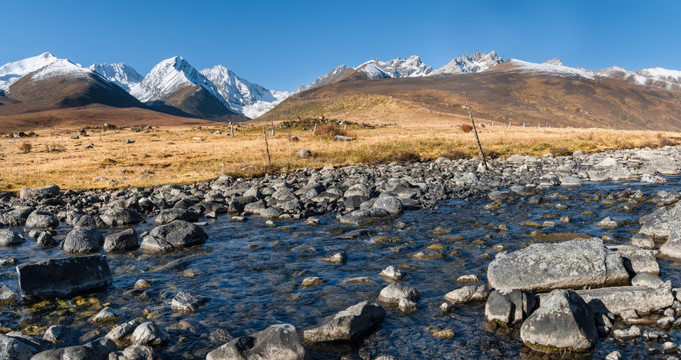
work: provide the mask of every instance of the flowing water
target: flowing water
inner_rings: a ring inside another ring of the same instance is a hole
[[[541,357],[524,348],[517,332],[498,334],[487,330],[484,321],[484,302],[458,306],[451,313],[442,313],[439,308],[444,294],[461,286],[456,280],[460,275],[473,274],[485,282],[487,267],[501,244],[513,251],[537,241],[532,233],[582,233],[613,238],[605,244],[624,244],[639,229],[638,218],[653,211],[656,205],[650,200],[657,191],[678,188],[679,177],[672,177],[667,184],[611,183],[590,184],[574,188],[552,188],[542,192],[545,203],[533,204],[522,198],[508,205],[491,206],[488,199],[473,199],[444,202],[435,210],[409,211],[390,221],[363,227],[368,231],[356,232],[356,227],[340,225],[334,214],[322,215],[319,226],[309,226],[299,221],[276,221],[277,227],[267,227],[262,219],[253,216],[244,222],[233,222],[225,215],[203,227],[210,236],[206,244],[166,255],[151,255],[140,252],[107,255],[114,281],[107,291],[66,300],[54,300],[3,308],[0,317],[2,327],[40,335],[51,325],[59,324],[77,329],[80,335],[72,344],[91,340],[108,332],[116,323],[93,325],[86,320],[107,305],[122,315],[118,323],[138,317],[146,317],[167,328],[172,341],[158,350],[162,358],[205,358],[206,353],[230,339],[257,331],[276,323],[290,323],[302,330],[318,325],[327,317],[363,300],[375,300],[387,282],[378,275],[387,265],[396,265],[407,276],[402,282],[421,291],[418,312],[408,315],[388,307],[385,321],[364,339],[352,344],[308,346],[311,359],[372,358],[382,354],[402,359],[443,358],[451,359],[486,358],[496,359]],[[641,340],[618,343],[611,338],[600,340],[593,352],[581,356],[601,358],[617,348],[628,358],[655,358],[650,349],[660,349],[661,343],[646,343]],[[64,255],[61,249],[38,249],[32,240],[19,246],[1,249],[2,257],[15,257],[17,264]],[[170,301],[179,290],[205,297],[206,301],[196,312],[179,314],[171,312]],[[680,264],[660,259],[662,280],[671,279],[675,287],[681,285]],[[0,270],[0,283],[18,291],[15,266],[2,266]],[[645,199],[634,204],[617,196],[627,187],[642,190]],[[411,256],[430,247],[430,251],[444,255],[443,259],[421,260]],[[616,229],[599,228],[595,224],[608,215],[622,224]],[[456,333],[452,339],[437,339],[428,328],[451,329]],[[330,264],[323,259],[339,251],[347,252],[347,263]],[[324,281],[321,285],[302,287],[302,279],[315,275]],[[137,279],[147,279],[152,287],[143,291],[132,289]],[[681,337],[678,331],[669,332],[672,341],[679,342]],[[151,223],[135,227],[138,233],[152,228]],[[537,227],[545,221],[556,222],[553,228]],[[366,277],[363,282],[343,281],[357,277]],[[58,228],[60,239],[70,229]],[[564,216],[571,218],[567,223],[558,220]]]

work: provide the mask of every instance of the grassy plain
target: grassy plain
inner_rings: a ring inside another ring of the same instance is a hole
[[[46,129],[37,131],[38,137],[14,139],[7,137],[0,138],[0,191],[17,191],[22,188],[54,183],[65,189],[88,189],[187,184],[216,178],[222,174],[245,177],[279,173],[307,167],[319,168],[325,165],[373,164],[435,159],[443,155],[452,158],[466,158],[478,155],[473,132],[463,133],[458,123],[449,119],[417,124],[403,122],[369,128],[353,124],[347,125],[347,133],[358,140],[346,142],[333,141],[329,136],[315,136],[309,123],[286,128],[275,127],[275,135],[271,137],[269,124],[254,122],[241,125],[231,138],[229,126],[219,124],[209,127],[157,127],[136,132],[129,129],[102,130],[90,129],[88,135],[73,139],[78,129]],[[485,151],[492,157],[507,156],[514,154],[537,155],[567,155],[576,150],[591,152],[613,149],[666,146],[681,143],[681,134],[667,132],[610,130],[604,129],[531,128],[491,126],[491,122],[481,121],[488,126],[478,130]],[[268,165],[263,134],[263,127],[267,127],[269,149],[272,163]],[[295,155],[301,148],[310,150],[313,157],[302,159]],[[292,141],[291,136],[297,137],[299,141]]]

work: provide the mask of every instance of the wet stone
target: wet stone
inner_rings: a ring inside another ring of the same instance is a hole
[[[24,238],[20,235],[10,230],[0,230],[0,246],[15,246],[21,244],[24,240]]]
[[[3,306],[14,304],[18,299],[18,294],[14,291],[9,288],[5,285],[3,285],[0,289],[0,305]]]
[[[169,337],[166,331],[162,328],[151,322],[145,322],[136,327],[131,336],[131,342],[136,345],[148,345],[155,346],[160,345],[168,341]]]
[[[398,305],[401,298],[402,299],[406,299],[412,301],[418,301],[420,297],[420,292],[414,288],[409,286],[397,283],[389,285],[382,289],[379,295],[378,300],[382,302],[387,304]]]
[[[174,298],[171,303],[171,309],[176,312],[191,312],[196,310],[200,304],[201,300],[187,292],[180,291]]]
[[[398,281],[402,279],[403,277],[401,271],[394,266],[391,265],[382,270],[379,275],[384,278],[394,281]]]
[[[463,304],[472,301],[482,301],[487,299],[488,293],[486,290],[485,285],[481,285],[477,286],[466,286],[452,291],[448,293],[444,296],[445,300],[453,304]]]

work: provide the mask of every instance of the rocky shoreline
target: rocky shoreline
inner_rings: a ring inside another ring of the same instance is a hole
[[[535,157],[514,156],[490,161],[490,169],[482,168],[479,159],[461,160],[440,159],[426,163],[355,166],[297,171],[284,175],[252,179],[236,179],[224,176],[214,181],[192,185],[100,191],[62,191],[56,186],[22,190],[18,197],[0,194],[0,229],[0,244],[14,247],[32,237],[40,247],[60,246],[67,255],[139,250],[149,253],[166,253],[207,242],[208,236],[201,228],[201,220],[230,215],[235,222],[253,214],[272,221],[294,219],[316,226],[318,214],[336,213],[340,223],[359,226],[392,218],[406,210],[435,208],[441,200],[488,196],[493,207],[524,197],[529,204],[546,202],[541,192],[554,186],[580,186],[586,181],[663,181],[655,176],[678,174],[681,170],[681,146],[656,149],[625,150],[557,157],[550,155]],[[668,209],[664,207],[642,219],[642,229],[627,246],[606,247],[600,239],[572,241],[500,254],[488,267],[488,285],[468,285],[445,294],[441,309],[446,312],[451,305],[486,300],[485,318],[494,329],[522,326],[519,335],[528,347],[540,351],[582,351],[590,349],[601,335],[621,339],[641,336],[636,325],[649,320],[643,316],[660,312],[659,327],[663,330],[676,326],[681,307],[676,290],[657,277],[654,239],[669,238],[659,251],[669,258],[681,258],[681,234],[676,230],[681,223],[681,205]],[[386,317],[384,307],[395,307],[407,314],[418,310],[419,290],[400,283],[400,271],[389,265],[380,275],[394,282],[383,289],[376,302],[361,302],[340,312],[322,326],[301,332],[291,325],[274,325],[259,333],[235,339],[208,354],[208,359],[255,358],[274,349],[292,359],[305,358],[304,342],[354,341],[369,331]],[[68,355],[74,358],[153,359],[154,347],[168,342],[168,335],[152,321],[121,323],[104,338],[82,345],[52,350],[49,341],[61,337],[59,325],[49,328],[42,340],[15,332],[0,335],[0,347],[12,358],[57,359]],[[5,305],[45,297],[66,297],[108,285],[112,276],[101,254],[37,264],[21,264],[18,268],[23,299],[9,288],[0,289],[0,301]],[[81,272],[91,275],[77,284],[65,284],[74,279],[56,278],[48,288],[42,289],[34,272],[58,273],[59,266],[76,266],[68,273]],[[173,312],[193,311],[204,300],[182,291],[172,301]],[[679,193],[665,193],[655,198],[661,206],[670,206],[679,199]],[[133,227],[153,216],[156,227],[139,235]],[[63,223],[72,228],[62,240],[53,229]],[[114,310],[105,308],[95,318],[117,318]],[[633,326],[626,329],[614,329],[613,322],[620,318]],[[552,251],[568,257],[553,256],[555,264],[539,261]],[[561,334],[550,333],[555,323],[569,324]],[[117,342],[129,336],[131,345],[119,352]],[[344,254],[339,253],[326,260],[344,262]],[[544,278],[535,276],[546,269],[555,270]],[[602,226],[613,226],[610,218]],[[580,262],[569,254],[580,254]],[[435,336],[449,337],[444,331]],[[623,309],[622,301],[632,306]]]

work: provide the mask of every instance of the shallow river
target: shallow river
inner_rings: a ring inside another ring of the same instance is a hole
[[[372,358],[378,355],[391,355],[398,359],[442,358],[451,359],[477,358],[481,359],[538,358],[523,347],[517,332],[501,336],[485,329],[483,302],[459,306],[451,313],[442,313],[439,308],[444,294],[460,286],[456,280],[460,275],[473,274],[486,282],[486,269],[496,252],[493,245],[503,244],[512,251],[537,241],[531,233],[582,233],[613,238],[605,244],[624,244],[639,227],[637,218],[654,210],[655,204],[647,200],[660,190],[678,188],[679,177],[672,177],[667,184],[612,183],[590,184],[574,188],[552,188],[543,192],[544,204],[529,204],[526,198],[494,209],[487,198],[442,202],[437,210],[409,211],[391,221],[364,227],[369,232],[352,238],[343,237],[357,228],[340,225],[333,213],[320,218],[320,226],[309,226],[299,221],[276,221],[276,228],[267,227],[262,219],[251,217],[245,222],[233,222],[225,215],[203,227],[210,237],[205,245],[166,255],[149,255],[139,252],[107,255],[115,280],[107,291],[73,299],[3,308],[0,317],[2,327],[41,335],[48,326],[58,324],[76,328],[80,333],[74,344],[102,336],[116,324],[94,325],[86,320],[107,304],[122,317],[117,323],[144,316],[166,327],[171,337],[170,343],[159,349],[162,358],[205,358],[206,353],[233,337],[249,334],[275,323],[289,323],[303,329],[318,325],[324,318],[363,300],[376,298],[387,282],[378,275],[387,265],[396,265],[407,275],[403,282],[421,291],[418,312],[408,316],[389,308],[385,321],[366,338],[354,344],[307,347],[312,359],[341,358]],[[584,357],[602,358],[613,350],[620,350],[626,358],[648,358],[660,356],[651,353],[651,348],[660,349],[661,343],[646,343],[640,340],[619,344],[610,338],[600,340],[594,351]],[[38,249],[32,240],[19,246],[1,249],[3,257],[15,257],[19,263],[64,255],[61,249]],[[170,311],[170,301],[179,290],[206,297],[207,301],[195,313],[179,314]],[[681,263],[660,260],[662,280],[671,279],[675,287],[681,285]],[[15,266],[2,266],[0,270],[0,283],[18,291]],[[645,201],[630,203],[616,195],[628,187],[642,190]],[[445,255],[442,259],[420,260],[411,256],[435,244],[434,251]],[[439,340],[428,331],[429,327],[452,329],[456,335],[453,339]],[[617,229],[603,229],[594,224],[608,215],[622,224]],[[347,252],[347,263],[333,264],[323,259],[339,251]],[[320,286],[302,287],[302,279],[315,275],[325,281]],[[133,284],[142,277],[153,285],[148,290],[133,290]],[[343,283],[353,277],[368,277],[372,282]],[[541,223],[555,221],[555,228],[543,228],[526,222]],[[154,228],[150,223],[135,227],[138,233]],[[672,331],[670,340],[679,343],[681,337],[678,331]],[[60,239],[70,229],[58,228]],[[559,221],[562,216],[569,216],[569,223]]]

